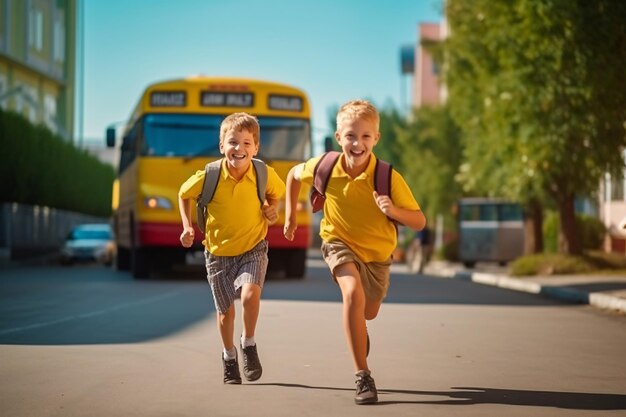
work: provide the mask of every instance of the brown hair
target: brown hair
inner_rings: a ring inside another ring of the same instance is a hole
[[[241,112],[237,113],[234,113],[226,117],[222,122],[220,128],[220,137],[219,135],[220,145],[224,141],[226,134],[231,130],[239,131],[244,130],[249,131],[253,136],[255,144],[259,145],[260,127],[257,118],[245,112]]]

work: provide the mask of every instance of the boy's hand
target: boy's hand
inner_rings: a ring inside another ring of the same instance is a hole
[[[292,241],[293,241],[295,233],[295,231],[297,228],[297,224],[294,222],[292,222],[288,219],[285,220],[284,231],[284,235],[287,240]]]
[[[392,218],[392,212],[395,207],[392,201],[389,196],[380,195],[374,190],[373,195],[376,203],[380,210],[386,215]]]
[[[195,232],[193,227],[188,227],[183,229],[183,231],[180,237],[180,239],[182,246],[187,248],[191,247],[194,241],[194,238]]]
[[[272,205],[264,204],[262,208],[263,215],[266,219],[269,225],[274,224],[278,219],[278,214],[276,209],[277,208]]]

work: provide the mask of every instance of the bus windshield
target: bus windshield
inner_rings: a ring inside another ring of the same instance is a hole
[[[219,157],[219,128],[224,116],[216,115],[174,114],[150,114],[145,116],[144,123],[143,141],[141,154],[145,156],[166,157]],[[301,119],[280,118],[272,117],[259,117],[261,132],[259,157],[268,160],[302,160],[308,157],[310,134],[310,127],[308,121]]]

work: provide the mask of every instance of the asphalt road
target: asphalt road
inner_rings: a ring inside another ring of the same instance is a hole
[[[226,387],[221,382],[220,342],[215,323],[212,299],[201,269],[192,268],[146,281],[135,281],[128,275],[95,265],[22,267],[0,270],[0,415],[7,416],[452,416],[626,416],[626,319],[587,307],[564,304],[545,298],[461,281],[412,275],[395,265],[390,292],[378,318],[367,325],[373,343],[369,362],[378,387],[380,403],[375,406],[354,406],[354,376],[342,329],[340,296],[320,259],[310,259],[305,280],[267,280],[256,338],[265,373],[258,382]]]

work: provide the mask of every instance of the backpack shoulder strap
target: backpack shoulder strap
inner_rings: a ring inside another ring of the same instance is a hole
[[[391,164],[385,161],[377,159],[376,162],[374,180],[374,185],[376,192],[380,195],[385,195],[391,197],[391,186],[392,174],[393,168]],[[395,225],[397,230],[398,222],[392,218],[388,217],[389,220]]]
[[[202,191],[198,199],[198,204],[204,206],[208,205],[214,196],[218,181],[220,176],[222,159],[220,159],[209,163],[205,167],[205,177],[203,185]]]
[[[208,163],[205,167],[205,176],[202,190],[197,200],[196,206],[197,210],[197,224],[199,228],[204,234],[207,216],[207,206],[214,196],[220,176],[222,159],[221,159]]]
[[[261,206],[264,204],[267,185],[268,179],[268,171],[267,166],[263,160],[253,158],[252,161],[256,176],[257,189],[257,193]]]
[[[341,154],[340,152],[334,151],[329,151],[324,154],[317,163],[314,169],[313,176],[313,186],[321,195],[325,196],[325,192],[328,185],[333,168],[337,162]]]
[[[392,165],[388,162],[377,159],[376,163],[374,179],[374,185],[375,189],[379,195],[386,195],[391,197],[391,189],[392,169]]]

